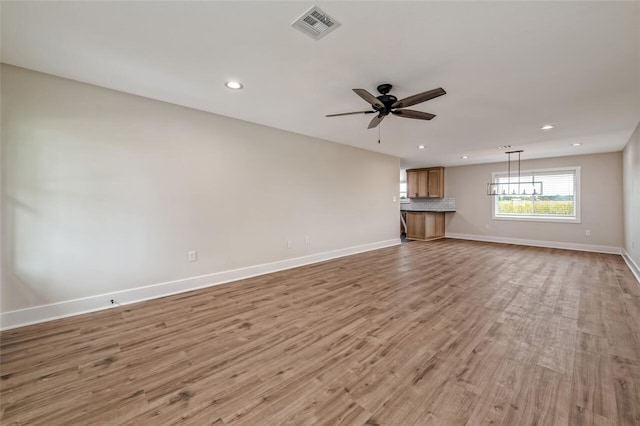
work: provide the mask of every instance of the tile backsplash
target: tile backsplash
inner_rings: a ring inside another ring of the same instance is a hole
[[[421,199],[413,199],[406,203],[400,203],[400,210],[415,210],[419,211],[421,210],[444,211],[455,211],[456,207],[455,202],[455,197],[449,197],[445,198]]]

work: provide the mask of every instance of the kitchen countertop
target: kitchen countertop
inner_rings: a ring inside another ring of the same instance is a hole
[[[407,206],[407,207],[400,206],[400,210],[402,211],[417,212],[453,212],[457,211],[453,209],[448,209],[420,208],[416,208]]]

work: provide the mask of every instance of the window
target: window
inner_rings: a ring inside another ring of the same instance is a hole
[[[408,202],[410,201],[407,196],[407,182],[400,182],[400,202]]]
[[[493,219],[504,220],[518,220],[580,223],[580,166],[560,169],[549,169],[537,171],[521,171],[520,179],[512,174],[510,180],[506,172],[492,172],[492,181],[496,184],[505,184],[505,186],[498,190],[498,195],[493,196]],[[532,193],[532,185],[522,185],[518,191],[517,181],[524,182],[542,182],[542,193]],[[505,187],[510,189],[505,191]]]

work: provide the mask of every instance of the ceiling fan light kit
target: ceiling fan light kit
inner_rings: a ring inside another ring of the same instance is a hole
[[[371,105],[372,110],[344,113],[330,114],[325,117],[361,114],[377,114],[369,123],[368,130],[378,126],[387,115],[391,114],[399,117],[425,120],[432,120],[436,115],[420,111],[404,109],[404,108],[418,104],[446,94],[446,90],[439,88],[421,93],[399,100],[393,95],[388,94],[392,88],[391,84],[386,83],[378,86],[377,89],[381,96],[375,96],[364,89],[352,89],[356,94]]]

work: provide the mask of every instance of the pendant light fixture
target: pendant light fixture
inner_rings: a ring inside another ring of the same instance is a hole
[[[487,183],[487,195],[492,196],[520,196],[542,195],[543,191],[543,185],[541,181],[535,181],[534,175],[531,176],[531,181],[522,181],[521,179],[520,156],[523,150],[505,152],[508,156],[508,174],[506,182],[501,182],[499,177],[496,182]],[[511,170],[511,154],[517,154],[518,172],[516,181],[512,181]]]

